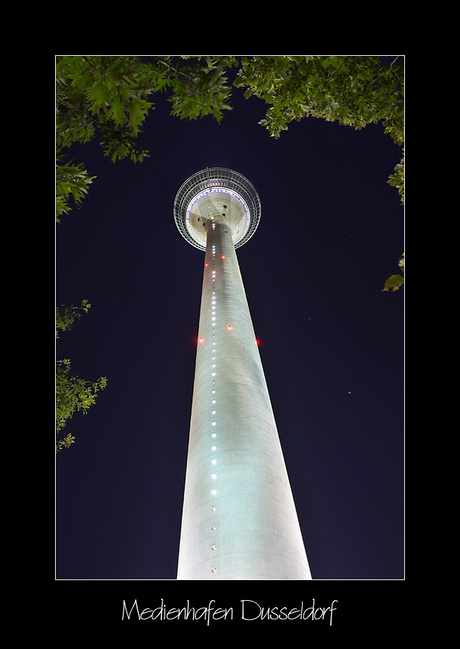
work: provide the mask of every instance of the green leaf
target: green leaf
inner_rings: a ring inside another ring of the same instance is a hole
[[[147,113],[151,103],[145,100],[137,99],[136,100],[130,101],[128,105],[129,116],[129,120],[131,125],[136,132],[138,130]]]
[[[117,94],[113,99],[112,106],[112,113],[115,123],[118,125],[123,121],[124,113],[120,98]]]
[[[91,110],[93,114],[99,112],[99,108],[106,105],[110,99],[110,95],[108,89],[101,82],[97,82],[89,89],[88,94],[89,97],[92,101]]]
[[[403,284],[404,282],[404,278],[400,275],[392,275],[386,280],[385,285],[383,291],[395,291],[399,289]]]

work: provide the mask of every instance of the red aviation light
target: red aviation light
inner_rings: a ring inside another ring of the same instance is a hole
[[[230,330],[232,330],[232,325],[228,325],[227,329]]]
[[[225,255],[222,255],[221,258],[224,259],[225,259]]]
[[[260,343],[259,339],[255,339],[254,343],[257,345],[261,344]]]
[[[204,338],[202,337],[199,338],[199,343],[203,343],[204,342]]]
[[[205,267],[208,267],[209,264],[206,262],[205,265]]]

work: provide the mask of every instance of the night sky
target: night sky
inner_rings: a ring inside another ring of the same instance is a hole
[[[170,116],[170,106],[163,96],[150,98],[157,105],[147,118],[140,141],[152,154],[142,165],[126,160],[112,164],[96,142],[72,148],[71,157],[97,176],[79,210],[75,208],[56,227],[56,303],[79,305],[84,297],[93,305],[70,332],[60,332],[56,358],[71,358],[73,372],[90,381],[106,375],[109,384],[86,415],[76,414],[64,430],[76,436],[76,443],[56,456],[56,579],[140,580],[175,579],[176,574],[204,255],[184,241],[173,221],[173,203],[178,188],[190,175],[208,166],[224,166],[244,174],[258,191],[262,206],[261,222],[253,238],[237,252],[313,578],[317,580],[391,580],[404,578],[403,289],[395,293],[381,292],[387,276],[400,272],[397,263],[404,249],[403,212],[397,190],[385,182],[400,158],[400,149],[378,124],[360,130],[312,118],[292,123],[277,141],[258,122],[265,114],[265,103],[255,98],[245,101],[240,90],[233,89],[233,112],[226,112],[220,126],[211,118],[186,123]]]

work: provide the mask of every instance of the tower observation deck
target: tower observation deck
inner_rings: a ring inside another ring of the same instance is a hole
[[[251,238],[259,224],[261,213],[260,199],[253,185],[242,175],[232,170],[218,167],[205,169],[194,174],[180,188],[174,201],[174,218],[179,231],[191,245],[205,252],[204,269],[186,473],[177,577],[181,579],[311,579],[310,571],[256,339],[235,250]]]

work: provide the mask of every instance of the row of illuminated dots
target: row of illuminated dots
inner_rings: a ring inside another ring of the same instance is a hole
[[[211,408],[210,412],[211,416],[211,438],[210,442],[211,446],[211,463],[213,469],[217,463],[217,458],[216,454],[217,450],[217,431],[216,380],[216,353],[215,330],[217,314],[215,285],[216,279],[216,271],[214,267],[217,253],[216,248],[216,244],[212,244],[211,248],[212,260],[211,278],[212,282],[211,307],[212,342],[211,357],[211,402],[210,404]],[[211,489],[211,496],[217,496],[217,490],[215,487]],[[211,543],[211,551],[217,550],[217,543]],[[217,480],[217,474],[212,472],[210,476],[213,481]],[[211,527],[211,531],[216,531],[216,524],[212,522]],[[217,566],[213,565],[211,569],[213,573],[217,573]],[[211,508],[212,512],[216,512],[217,508],[214,503]],[[233,328],[229,323],[226,328],[231,332]],[[200,336],[199,342],[204,343],[204,338]],[[225,255],[221,255],[221,259],[225,260]],[[255,344],[260,343],[256,338]],[[205,266],[210,265],[206,262]]]
[[[217,272],[214,267],[214,263],[216,259],[216,244],[212,244],[211,250],[212,256],[212,262],[213,262],[211,271],[212,287],[213,287],[212,296],[211,318],[212,328],[212,333],[214,334],[216,320],[215,305],[215,291],[214,291],[216,279]],[[231,331],[233,327],[229,323],[226,328]],[[199,340],[200,344],[204,342],[204,338],[200,336]],[[255,338],[254,343],[259,346],[259,340]],[[225,260],[226,256],[222,254],[220,259]],[[208,268],[209,266],[209,262],[205,262],[205,267]]]
[[[212,337],[214,340],[214,335],[216,323],[216,304],[215,285],[217,272],[214,267],[214,263],[216,259],[216,244],[212,244],[211,252],[212,254],[212,262],[213,262],[211,271],[212,287],[211,312]],[[231,331],[233,327],[229,323],[226,328]],[[200,344],[204,342],[204,337],[201,336],[199,339]],[[220,255],[222,260],[226,259],[225,255]],[[209,263],[205,261],[205,267],[209,267]],[[215,364],[213,364],[213,368],[215,368]],[[215,376],[215,371],[212,375]],[[213,340],[213,345],[215,344]],[[213,356],[214,359],[214,353]]]
[[[212,418],[211,425],[211,464],[213,468],[217,463],[216,453],[217,451],[216,439],[217,435],[216,430],[217,423],[216,418],[216,352],[214,335],[216,318],[216,299],[215,284],[216,272],[214,268],[214,264],[216,259],[216,244],[212,244],[211,252],[212,254],[213,268],[211,274],[213,285],[211,300],[212,343],[211,366],[211,414]],[[211,473],[211,480],[217,480],[217,473]],[[217,547],[216,543],[212,543],[211,547],[211,551],[215,551]],[[211,490],[211,495],[216,496],[217,492],[216,487]],[[213,522],[211,526],[211,531],[215,531],[217,525]],[[217,568],[214,564],[211,569],[211,573],[216,573]],[[216,512],[216,506],[214,503],[211,508],[212,512]],[[231,330],[232,326],[228,325],[227,329]],[[225,260],[225,254],[220,257]]]

